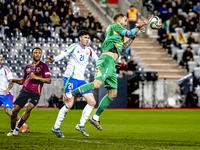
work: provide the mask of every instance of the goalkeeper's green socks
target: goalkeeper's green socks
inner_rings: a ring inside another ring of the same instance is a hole
[[[101,101],[94,116],[93,117],[94,120],[98,121],[99,119],[99,117],[104,110],[106,109],[109,104],[113,99],[114,98],[111,98],[107,95],[109,94],[106,94]]]
[[[76,89],[71,92],[72,96],[78,95],[79,94],[84,93],[88,91],[96,89],[95,88],[93,81],[92,83],[85,84]]]

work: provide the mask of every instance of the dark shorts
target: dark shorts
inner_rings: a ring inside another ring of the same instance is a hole
[[[21,90],[14,103],[13,104],[19,105],[22,109],[26,103],[29,102],[33,104],[35,107],[38,103],[40,98],[40,95],[30,93],[23,90]]]

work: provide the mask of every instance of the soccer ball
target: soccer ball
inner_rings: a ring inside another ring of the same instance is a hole
[[[149,24],[152,29],[160,29],[162,24],[160,18],[156,16],[151,18],[150,17]]]

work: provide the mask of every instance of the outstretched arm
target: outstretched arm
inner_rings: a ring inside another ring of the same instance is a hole
[[[12,79],[10,79],[9,82],[8,88],[6,88],[3,92],[4,97],[5,96],[9,93],[10,89],[12,89],[12,88],[14,84],[12,81]]]

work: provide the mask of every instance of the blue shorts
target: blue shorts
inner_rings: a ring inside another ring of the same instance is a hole
[[[87,82],[83,80],[78,80],[70,77],[69,81],[66,81],[69,79],[66,77],[64,77],[64,88],[66,84],[67,84],[67,87],[65,88],[64,89],[65,93],[67,93],[74,90],[75,89],[85,84],[87,84]],[[82,96],[83,94],[92,93],[92,91],[88,91],[86,92],[78,95]]]
[[[11,108],[12,110],[13,106],[13,95],[9,94],[5,96],[4,95],[0,95],[0,106],[3,102],[4,109],[7,108]]]

